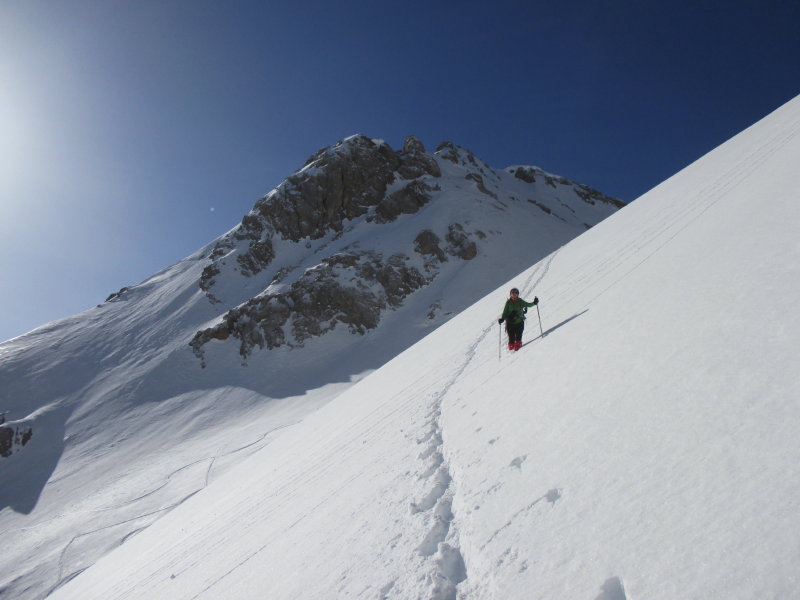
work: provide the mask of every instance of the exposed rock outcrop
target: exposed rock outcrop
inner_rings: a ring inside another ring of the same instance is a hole
[[[400,215],[414,212],[430,200],[432,186],[419,178],[436,178],[441,176],[439,165],[433,157],[427,154],[421,142],[413,136],[407,136],[402,151],[396,152],[387,144],[359,134],[341,141],[334,146],[322,149],[308,159],[304,167],[289,177],[271,192],[259,200],[234,232],[219,242],[209,257],[212,263],[205,268],[201,288],[210,294],[222,257],[235,248],[238,242],[246,242],[246,247],[236,258],[241,273],[250,276],[260,272],[274,260],[273,237],[277,237],[298,243],[301,239],[318,239],[332,232],[341,232],[346,222],[373,214],[371,218],[381,223],[389,222]],[[387,196],[388,187],[399,179],[412,181]]]
[[[585,202],[593,205],[597,203],[602,203],[609,204],[618,208],[623,208],[626,204],[618,199],[608,196],[596,190],[585,185],[577,184],[573,184],[576,194]]]
[[[423,206],[431,200],[431,193],[435,189],[422,180],[415,180],[398,190],[388,195],[377,205],[375,221],[379,223],[387,223],[393,221],[402,214],[411,214],[415,213]]]
[[[510,167],[506,170],[518,179],[528,183],[532,184],[542,181],[550,188],[555,189],[562,187],[571,189],[575,194],[588,204],[594,205],[598,203],[608,204],[618,209],[624,207],[625,203],[615,198],[606,195],[586,185],[574,183],[563,177],[550,174],[537,167],[531,166],[517,166]],[[535,202],[541,209],[541,203]]]
[[[428,256],[436,258],[440,262],[444,262],[448,260],[446,254],[440,247],[441,240],[435,233],[428,229],[420,232],[414,241],[415,246],[414,248],[416,252],[424,256]]]
[[[322,260],[320,264],[308,270],[284,292],[262,294],[229,311],[218,325],[197,333],[190,344],[201,361],[204,357],[203,345],[213,339],[223,340],[231,336],[240,340],[240,354],[246,358],[255,346],[272,349],[285,345],[293,347],[302,346],[306,340],[332,330],[340,323],[354,333],[362,334],[378,325],[382,310],[398,307],[407,296],[427,283],[428,279],[416,268],[407,264],[409,258],[401,254],[385,257],[373,252],[349,252],[336,254]]]
[[[33,435],[33,431],[30,426],[16,425],[11,424],[7,424],[0,426],[0,457],[7,458],[27,444]]]
[[[129,287],[123,287],[118,291],[109,295],[104,302],[109,302],[118,300],[122,299],[124,295],[129,289]]]
[[[471,260],[477,256],[477,245],[464,230],[461,224],[456,223],[451,225],[450,224],[446,239],[448,243],[447,250],[448,253],[464,260]]]
[[[424,145],[414,136],[408,136],[405,141],[402,151],[399,153],[400,163],[398,170],[399,175],[405,179],[413,179],[428,175],[435,177],[441,177],[441,172],[440,167],[434,158],[426,153]]]
[[[517,178],[527,183],[536,183],[536,173],[537,169],[530,167],[517,167],[511,169],[512,174]]]
[[[484,180],[482,176],[476,173],[470,173],[465,176],[465,178],[474,182],[475,182],[476,186],[480,192],[489,196],[497,200],[497,195],[486,188]]]
[[[400,159],[387,144],[377,144],[365,136],[355,136],[317,154],[304,169],[291,176],[272,193],[256,203],[250,218],[272,228],[283,238],[295,241],[305,238],[318,239],[331,230],[340,231],[344,221],[365,215],[370,207],[375,206],[384,198],[388,185],[394,181],[396,171],[400,165]]]

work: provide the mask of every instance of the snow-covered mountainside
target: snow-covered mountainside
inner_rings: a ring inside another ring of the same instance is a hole
[[[795,194],[800,184],[800,97],[726,143],[591,230],[531,266],[290,429],[55,592],[52,598],[277,599],[572,599],[611,600],[696,598],[741,599],[798,597],[800,553],[800,379],[797,374],[800,317],[796,308],[800,287],[800,215]],[[499,349],[498,311],[512,282],[529,298],[538,294],[545,336],[538,337],[538,322],[529,322],[523,350],[509,354]],[[107,501],[114,506],[137,501],[127,487]]]
[[[432,155],[412,136],[398,152],[382,141],[356,135],[313,155],[305,166],[256,203],[240,225],[191,256],[139,284],[121,289],[91,311],[47,325],[0,346],[0,530],[4,532],[4,551],[0,557],[0,597],[42,598],[212,482],[243,458],[271,444],[291,427],[522,269],[545,256],[616,211],[622,203],[534,167],[490,168],[464,148],[446,142]]]

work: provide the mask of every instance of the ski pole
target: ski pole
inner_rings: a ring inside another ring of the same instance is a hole
[[[540,313],[539,311],[538,302],[536,305],[538,318],[539,320],[541,337],[543,337],[543,330],[542,326]]]
[[[502,338],[502,326],[499,322],[498,325],[498,359],[501,360]]]

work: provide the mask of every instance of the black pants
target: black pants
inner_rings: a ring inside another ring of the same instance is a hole
[[[524,321],[517,323],[513,323],[507,320],[506,325],[506,329],[508,337],[508,343],[521,342],[523,332],[524,328]]]

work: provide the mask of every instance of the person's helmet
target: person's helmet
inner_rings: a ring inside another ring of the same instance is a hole
[[[519,295],[519,290],[516,288],[512,288],[510,291],[510,293]]]

